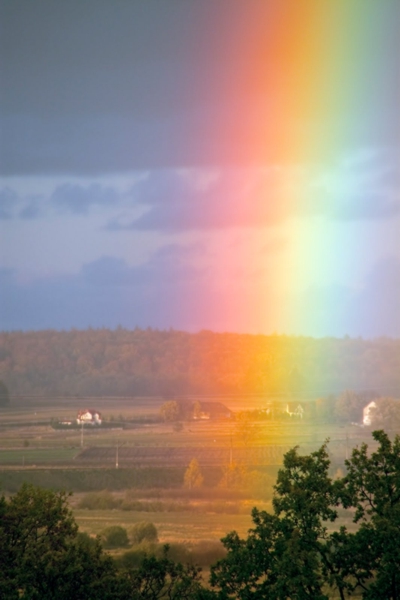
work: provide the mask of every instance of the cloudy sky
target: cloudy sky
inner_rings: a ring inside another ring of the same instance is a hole
[[[0,328],[5,330],[55,328],[146,327],[326,336],[400,336],[400,122],[400,44],[399,40],[400,4],[397,0],[112,0],[34,0],[1,0],[0,263]]]

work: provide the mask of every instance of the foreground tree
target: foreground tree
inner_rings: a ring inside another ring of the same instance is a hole
[[[299,456],[297,449],[290,450],[284,457],[284,468],[279,472],[273,503],[273,514],[253,509],[252,516],[255,527],[250,530],[247,540],[241,540],[235,531],[222,540],[229,554],[212,569],[211,585],[218,588],[217,597],[226,598],[235,598],[243,600],[263,598],[279,599],[294,598],[306,598],[323,600],[329,597],[322,592],[329,575],[326,557],[330,551],[327,541],[329,537],[327,533],[326,521],[334,521],[338,515],[332,507],[335,503],[335,492],[334,485],[328,476],[329,460],[326,446],[309,456]]]
[[[165,546],[163,556],[160,560],[154,557],[146,557],[138,569],[124,572],[125,579],[129,593],[129,597],[133,600],[195,600],[201,597],[200,594],[202,589],[201,582],[201,569],[195,566],[184,566],[180,563],[176,563],[168,558],[168,546]]]
[[[75,598],[83,599],[95,597],[103,600],[121,597],[117,594],[118,582],[116,571],[110,558],[104,554],[98,541],[94,541],[78,535],[78,529],[67,503],[68,495],[63,492],[53,492],[25,484],[8,502],[2,497],[0,505],[0,562],[2,566],[0,577],[0,597],[5,600],[21,599],[32,600],[47,598],[56,598],[60,600]]]
[[[378,449],[369,456],[367,444],[353,450],[351,458],[346,462],[348,473],[342,482],[342,499],[344,507],[351,507],[356,509],[354,521],[361,524],[358,530],[351,538],[351,544],[359,551],[353,554],[352,570],[360,587],[364,590],[363,598],[370,600],[396,600],[400,598],[400,439],[398,435],[392,443],[384,430],[373,431],[373,437],[379,444]]]
[[[162,558],[146,557],[139,568],[118,570],[112,558],[105,553],[98,539],[94,540],[85,534],[80,534],[68,505],[68,494],[41,489],[25,484],[9,501],[0,496],[0,600],[177,600],[193,600],[201,589],[199,568],[192,566],[184,566],[169,559],[167,547]]]
[[[285,455],[284,464],[278,475],[273,502],[273,514],[253,509],[252,516],[254,525],[246,539],[241,539],[236,532],[229,533],[223,540],[228,555],[212,568],[210,597],[222,600],[301,600],[305,599],[324,600],[330,598],[333,591],[343,600],[358,590],[365,600],[400,600],[400,438],[396,437],[393,444],[382,430],[372,434],[379,446],[369,457],[367,445],[354,449],[350,460],[346,461],[348,472],[344,478],[334,481],[329,475],[330,462],[326,445],[308,456],[300,456],[296,447]],[[360,529],[350,534],[344,526],[332,531],[339,507],[351,509]]]

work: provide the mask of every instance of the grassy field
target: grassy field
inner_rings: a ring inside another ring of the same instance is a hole
[[[32,466],[45,464],[54,465],[58,465],[61,463],[69,463],[76,457],[78,453],[77,449],[71,448],[55,447],[43,449],[44,448],[32,448],[29,447],[21,449],[0,449],[0,465],[5,465]]]
[[[237,514],[233,515],[209,513],[203,514],[187,512],[146,512],[106,510],[91,511],[87,510],[74,509],[74,514],[81,530],[91,534],[99,534],[107,527],[111,525],[119,525],[128,529],[140,521],[149,521],[154,523],[157,528],[160,543],[197,542],[201,540],[219,540],[230,531],[234,529],[242,535],[246,534],[251,525],[250,509],[248,514]]]

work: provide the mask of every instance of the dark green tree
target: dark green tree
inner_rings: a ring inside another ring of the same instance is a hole
[[[392,443],[384,431],[376,431],[372,434],[378,448],[370,454],[366,444],[353,450],[351,458],[346,462],[347,476],[334,481],[329,476],[330,463],[326,445],[308,456],[300,456],[296,448],[285,454],[283,467],[279,472],[273,500],[273,514],[255,509],[252,514],[254,525],[246,539],[240,539],[236,532],[229,533],[223,540],[228,555],[212,568],[210,581],[212,586],[209,596],[223,600],[300,600],[307,599],[322,600],[338,596],[343,600],[358,592],[364,600],[400,600],[400,439],[398,435]],[[355,532],[350,532],[343,526],[333,531],[339,505],[342,509],[350,509],[358,528]]]
[[[158,534],[156,526],[152,522],[146,521],[140,521],[131,528],[129,532],[129,536],[133,544],[139,544],[144,541],[151,542],[158,542]]]
[[[212,569],[211,584],[217,591],[217,597],[245,600],[267,598],[278,600],[291,598],[321,600],[328,599],[325,589],[328,584],[338,587],[340,594],[345,585],[331,560],[332,550],[326,522],[336,521],[336,488],[328,474],[330,462],[325,444],[317,451],[308,456],[300,456],[297,449],[290,450],[285,456],[283,469],[279,471],[273,502],[273,514],[253,509],[252,515],[254,527],[244,541],[234,531],[224,538],[223,542],[228,552],[227,556]]]
[[[68,494],[41,489],[25,484],[9,501],[0,496],[0,600],[188,600],[193,600],[201,589],[200,568],[192,566],[184,566],[169,559],[167,546],[161,558],[145,557],[138,569],[118,570],[112,558],[103,551],[99,539],[94,540],[84,534],[80,534],[68,505]]]
[[[200,597],[202,588],[201,581],[201,568],[189,565],[184,566],[169,559],[168,554],[168,546],[165,546],[163,557],[158,559],[154,556],[146,557],[138,569],[125,571],[124,575],[128,585],[131,600],[194,600]]]
[[[118,525],[111,525],[102,531],[101,536],[102,541],[105,548],[119,548],[128,546],[129,544],[128,534],[126,529]]]
[[[377,449],[369,455],[368,446],[364,444],[353,450],[351,458],[346,463],[348,472],[342,483],[343,487],[342,500],[345,507],[356,508],[354,521],[360,524],[358,531],[351,538],[351,543],[357,551],[352,554],[352,572],[360,587],[364,590],[363,598],[370,600],[400,600],[400,437],[396,436],[393,443],[383,430],[373,432],[373,438],[378,444]]]
[[[80,599],[123,600],[123,581],[119,579],[112,561],[102,550],[99,542],[78,535],[77,527],[67,503],[68,494],[41,489],[26,484],[8,501],[1,497],[0,506],[0,599],[5,600],[41,600],[45,598],[61,600]]]

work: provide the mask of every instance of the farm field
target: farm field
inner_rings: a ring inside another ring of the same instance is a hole
[[[165,398],[16,398],[0,413],[0,488],[6,493],[15,492],[24,480],[45,487],[71,490],[74,494],[70,502],[81,530],[95,536],[111,525],[120,525],[128,530],[139,521],[151,521],[156,525],[161,543],[196,544],[211,540],[214,544],[234,528],[243,537],[251,525],[250,513],[253,506],[268,507],[277,471],[282,462],[284,453],[297,444],[303,454],[312,452],[328,439],[333,470],[341,469],[352,448],[363,441],[371,442],[369,430],[354,426],[319,424],[310,419],[298,420],[286,419],[248,420],[240,425],[240,419],[183,420],[180,427],[160,420],[159,412]],[[118,503],[112,508],[94,509],[80,508],[82,494],[98,490],[130,498],[123,511]],[[74,421],[78,411],[87,406],[101,411],[106,427],[80,427],[56,429],[50,424],[55,421]],[[234,413],[258,409],[272,400],[258,397],[232,397],[217,398]],[[204,484],[197,494],[188,495],[183,485],[185,471],[193,458],[197,458],[204,477]],[[252,481],[241,490],[220,489],[224,472],[232,464],[245,471]],[[309,400],[299,399],[302,404]],[[282,404],[282,399],[273,399]]]

